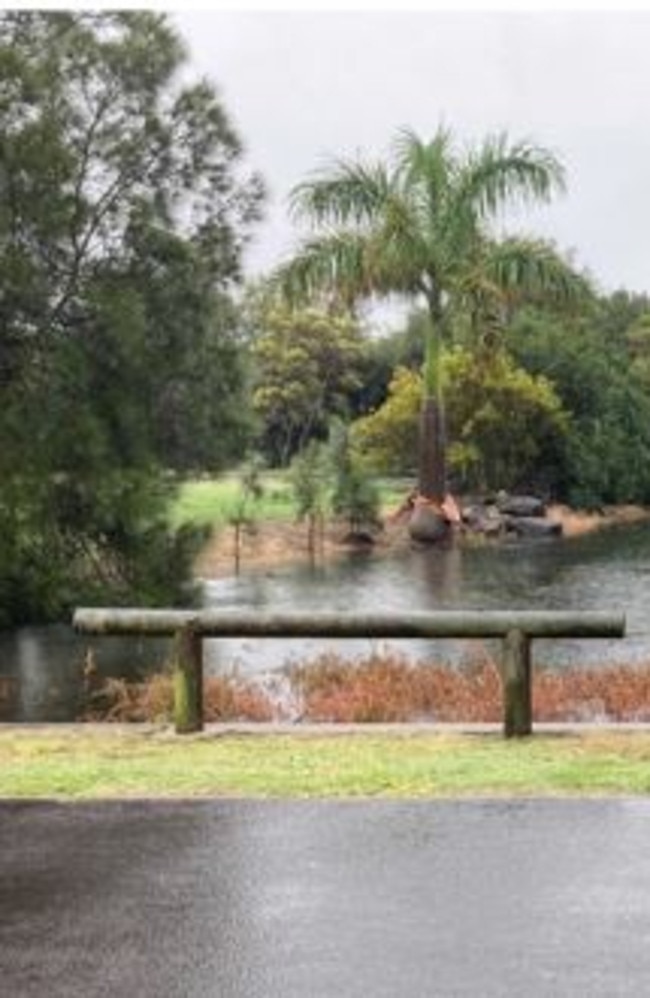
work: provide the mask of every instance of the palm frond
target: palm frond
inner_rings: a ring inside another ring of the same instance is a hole
[[[368,241],[363,236],[352,233],[337,232],[323,237],[307,240],[289,262],[277,269],[271,276],[271,282],[289,303],[295,305],[310,301],[323,294],[337,294],[347,301],[352,302],[370,291],[367,271]]]
[[[439,236],[439,223],[446,213],[446,205],[449,193],[450,181],[455,169],[451,132],[441,126],[430,141],[423,141],[410,128],[401,128],[394,143],[394,152],[397,175],[405,193],[420,219],[419,226],[422,233],[428,232],[429,237]]]
[[[449,130],[441,126],[436,132],[432,139],[427,142],[421,139],[411,128],[405,127],[399,129],[393,145],[395,163],[400,174],[420,178],[425,178],[438,171],[454,158],[451,154],[452,135]]]
[[[592,294],[589,281],[575,270],[558,252],[552,244],[539,240],[524,239],[512,237],[498,242],[489,243],[482,265],[485,280],[512,302],[521,301],[542,301],[559,305],[563,307],[575,305],[585,301]]]
[[[428,242],[428,217],[422,215],[421,206],[413,191],[407,189],[402,192],[396,188],[390,197],[386,199],[381,216],[378,220],[371,237],[373,242],[383,245],[385,253],[389,251],[401,271],[405,269],[417,269],[421,272],[427,269],[430,256],[430,248]]]
[[[426,260],[422,249],[415,240],[411,241],[400,237],[399,231],[391,233],[389,229],[379,229],[369,241],[367,257],[367,273],[368,285],[372,292],[380,296],[394,294],[417,294],[424,290],[423,279],[423,271]]]
[[[462,211],[470,207],[481,219],[492,216],[505,206],[517,203],[548,201],[554,193],[563,191],[565,186],[564,168],[551,152],[526,141],[509,145],[506,134],[488,137],[477,152],[470,152],[463,162],[456,189],[455,210]]]
[[[393,186],[393,177],[382,164],[369,164],[337,159],[330,167],[317,172],[308,180],[294,187],[290,195],[290,211],[295,218],[308,220],[317,225],[328,224],[360,224],[373,220],[382,209],[383,205]]]

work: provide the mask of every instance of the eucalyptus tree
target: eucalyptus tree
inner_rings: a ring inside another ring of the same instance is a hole
[[[113,599],[161,599],[182,574],[174,556],[183,534],[170,535],[167,512],[169,469],[215,467],[241,451],[242,380],[233,291],[241,276],[241,250],[259,210],[262,186],[243,164],[243,145],[217,92],[209,82],[182,77],[189,55],[166,15],[150,11],[18,11],[0,12],[0,621],[56,613],[73,600],[75,579],[88,600],[96,582]]]
[[[316,232],[304,241],[292,259],[277,271],[276,280],[290,300],[332,294],[349,303],[373,296],[403,295],[425,306],[427,314],[423,368],[424,396],[420,419],[419,490],[422,496],[440,504],[447,492],[446,441],[440,359],[442,345],[459,313],[470,315],[474,324],[495,321],[523,294],[533,298],[550,295],[563,302],[584,292],[585,283],[550,245],[536,240],[511,237],[498,239],[490,227],[503,210],[531,202],[545,202],[564,188],[564,170],[554,154],[527,141],[511,142],[505,134],[490,137],[466,151],[457,151],[451,132],[441,126],[429,142],[407,129],[398,132],[389,161],[372,163],[338,159],[294,188],[290,204],[297,219],[310,221]]]

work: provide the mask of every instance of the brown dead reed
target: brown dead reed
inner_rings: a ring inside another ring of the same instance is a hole
[[[204,714],[206,722],[286,720],[288,686],[295,719],[312,722],[400,722],[428,720],[442,722],[501,722],[503,714],[502,689],[498,665],[485,653],[477,653],[457,667],[435,663],[414,662],[393,652],[375,653],[351,662],[329,652],[308,663],[286,668],[287,683],[281,695],[274,695],[272,689],[235,675],[206,678],[204,689]],[[650,721],[650,664],[563,669],[533,668],[533,714],[536,721],[560,722],[599,721]],[[137,684],[111,678],[89,695],[83,720],[132,721],[169,721],[173,713],[172,677],[163,672]]]
[[[169,672],[152,675],[141,682],[128,682],[122,679],[107,679],[99,688],[88,695],[86,705],[81,717],[82,721],[157,722],[169,722],[173,716],[173,683]],[[234,676],[207,677],[204,683],[203,700],[205,722],[247,721],[266,722],[277,719],[278,710],[266,693],[258,686]]]

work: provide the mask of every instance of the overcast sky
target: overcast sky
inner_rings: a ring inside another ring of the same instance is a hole
[[[462,141],[473,141],[492,131],[505,129],[514,138],[530,138],[557,153],[567,169],[569,191],[551,205],[520,216],[510,228],[552,238],[562,250],[573,251],[575,264],[591,273],[602,290],[650,291],[650,11],[502,12],[464,11],[454,14],[441,11],[265,12],[206,10],[172,15],[190,50],[193,66],[216,84],[248,150],[248,162],[263,174],[271,194],[266,221],[260,227],[248,261],[252,273],[268,269],[290,250],[296,235],[287,217],[286,200],[289,189],[330,155],[380,156],[387,151],[396,129],[407,124],[426,138],[444,121]]]

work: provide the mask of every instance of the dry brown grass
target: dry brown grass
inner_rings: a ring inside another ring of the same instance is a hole
[[[171,675],[160,672],[139,683],[128,682],[122,679],[107,679],[101,687],[90,694],[81,719],[85,721],[153,722],[170,721],[173,715],[173,685]],[[208,722],[239,721],[243,720],[260,722],[275,720],[279,712],[264,691],[256,685],[232,676],[207,677],[204,684],[204,718]]]
[[[296,671],[294,680],[298,685],[304,702],[304,718],[313,721],[400,721],[428,719],[444,722],[500,722],[503,713],[501,680],[497,665],[486,654],[474,658],[460,668],[412,663],[404,659],[372,657],[351,666],[329,657]],[[596,669],[535,670],[533,680],[533,713],[535,721],[650,721],[650,666],[617,666]]]
[[[499,722],[502,718],[502,691],[498,666],[485,654],[479,654],[455,669],[441,664],[415,663],[397,654],[373,654],[352,663],[330,653],[287,672],[290,695],[301,720],[313,722],[400,722],[426,720],[445,722]],[[533,707],[535,721],[650,721],[650,665],[634,666],[618,665],[587,669],[576,668],[559,671],[540,667],[534,670]],[[173,695],[170,675],[161,673],[137,684],[111,679],[89,696],[83,720],[154,721],[168,720],[172,717]],[[286,700],[270,693],[256,682],[233,675],[206,678],[204,689],[205,721],[267,721],[287,719]]]
[[[477,659],[464,668],[456,670],[440,665],[414,663],[398,655],[387,656],[375,654],[352,664],[342,661],[335,655],[324,655],[310,665],[295,669],[291,672],[291,680],[303,704],[303,719],[311,721],[367,722],[394,722],[425,719],[444,721],[498,721],[501,715],[501,687],[497,669],[489,659]]]
[[[533,689],[534,718],[541,721],[572,721],[593,720],[650,722],[650,666],[646,665],[640,667],[619,665],[590,670],[576,668],[561,672],[541,669],[534,678]]]

